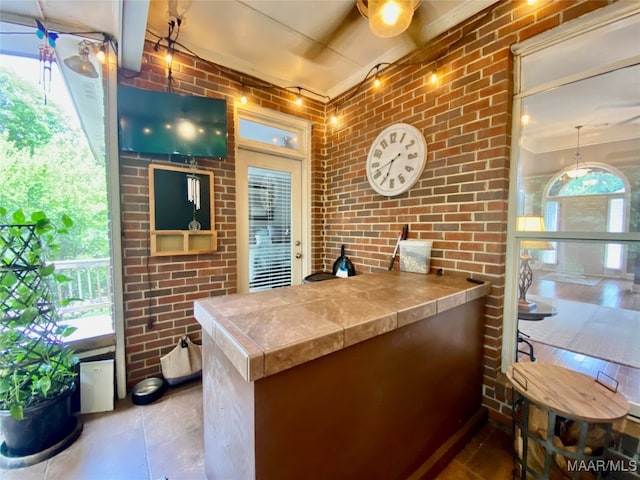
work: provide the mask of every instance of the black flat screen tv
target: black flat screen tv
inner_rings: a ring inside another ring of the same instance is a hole
[[[118,86],[119,140],[119,149],[123,151],[157,155],[168,154],[173,161],[175,157],[209,157],[221,159],[225,158],[227,153],[227,133],[226,100],[147,90],[124,86]]]

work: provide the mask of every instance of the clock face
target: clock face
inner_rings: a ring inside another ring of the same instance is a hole
[[[408,124],[398,123],[385,128],[374,141],[370,149],[367,159],[366,170],[368,182],[375,191],[384,196],[394,196],[406,192],[417,182],[423,172],[426,162],[426,143],[422,134],[418,129]]]

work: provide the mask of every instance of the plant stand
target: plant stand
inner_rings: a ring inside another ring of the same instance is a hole
[[[507,375],[513,386],[513,422],[515,446],[514,459],[514,478],[544,480],[566,478],[574,480],[599,479],[618,468],[623,468],[620,460],[612,460],[608,450],[620,435],[621,427],[629,410],[628,402],[618,390],[598,379],[556,365],[525,362],[514,364],[508,368]]]
[[[64,327],[58,325],[58,318],[49,283],[53,269],[45,265],[40,258],[42,248],[35,224],[20,225],[0,225],[0,358],[0,369],[5,386],[9,385],[19,393],[5,401],[13,408],[17,398],[31,400],[20,407],[21,418],[8,409],[0,411],[0,427],[4,441],[0,446],[0,465],[4,468],[17,468],[37,463],[54,455],[72,443],[82,431],[82,421],[71,413],[71,395],[74,390],[74,372],[68,369],[73,362],[73,353],[63,341]],[[37,378],[39,383],[34,386],[32,378]]]

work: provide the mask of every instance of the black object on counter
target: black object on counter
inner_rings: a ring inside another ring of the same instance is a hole
[[[355,267],[348,257],[346,257],[345,252],[345,247],[343,244],[341,247],[341,254],[338,258],[334,263],[332,272],[334,276],[339,277],[343,277],[352,276],[356,275]]]
[[[304,283],[310,283],[322,281],[327,280],[335,279],[338,278],[331,273],[329,272],[316,272],[318,273],[311,274],[305,277],[304,279]]]
[[[468,276],[467,281],[468,281],[472,283],[479,284],[484,284],[484,281],[483,281],[469,277]]]

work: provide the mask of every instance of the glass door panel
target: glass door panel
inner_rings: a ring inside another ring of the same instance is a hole
[[[292,215],[291,194],[291,173],[250,167],[248,173],[249,233],[248,239],[250,256],[249,261],[249,292],[291,285],[292,281],[291,219]]]
[[[237,189],[238,209],[238,292],[245,293],[298,284],[302,282],[302,247],[301,234],[302,230],[301,185],[301,161],[269,153],[256,152],[251,150],[239,149],[237,157],[238,167]]]

